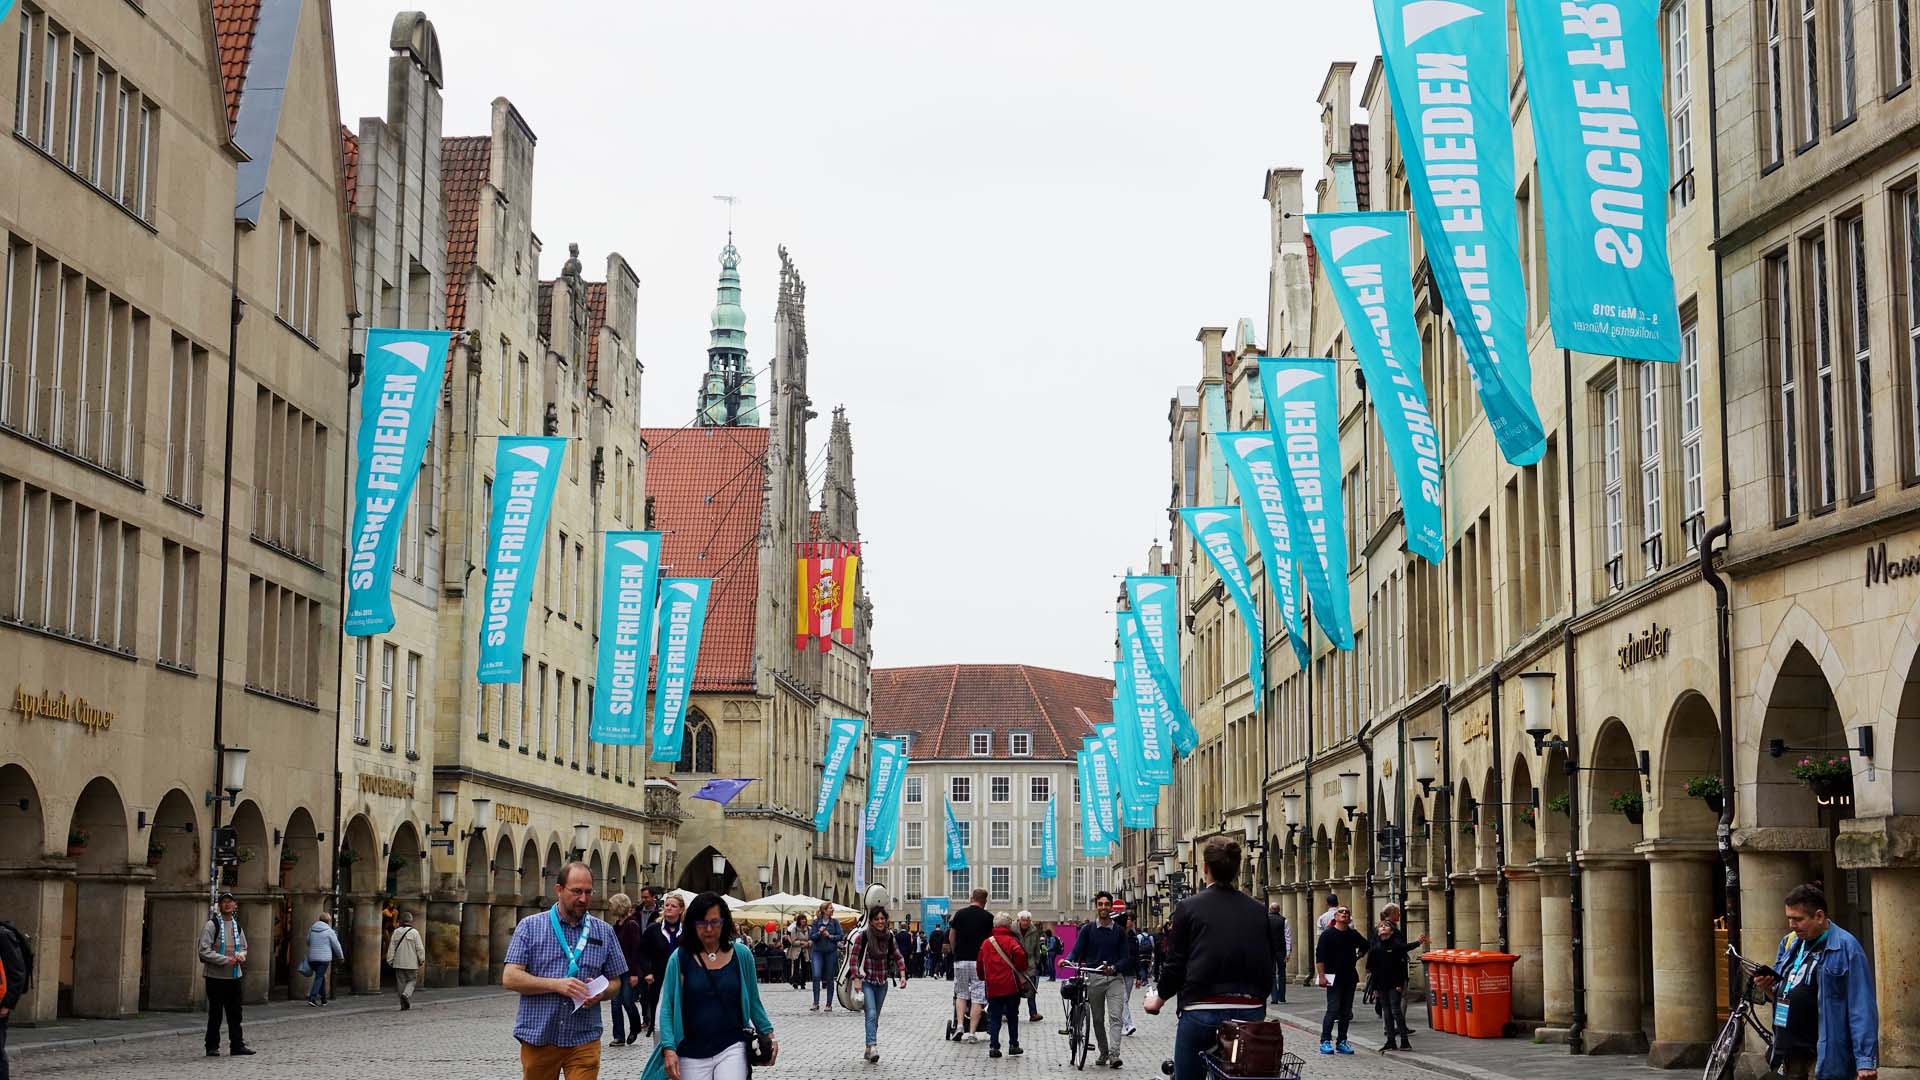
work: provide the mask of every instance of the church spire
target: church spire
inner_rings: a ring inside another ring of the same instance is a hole
[[[702,426],[756,426],[760,425],[754,381],[747,359],[744,309],[741,304],[741,287],[738,269],[740,258],[729,230],[728,241],[720,255],[721,270],[718,281],[716,303],[711,314],[709,366],[701,388],[697,423]]]

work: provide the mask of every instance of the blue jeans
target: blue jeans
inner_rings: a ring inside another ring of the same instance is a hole
[[[1352,1007],[1357,985],[1353,982],[1336,981],[1334,986],[1327,988],[1327,1009],[1323,1019],[1321,1034],[1321,1042],[1336,1041],[1342,1043],[1347,1042],[1349,1026],[1352,1016]],[[1337,1029],[1337,1040],[1333,1039]]]
[[[323,1002],[327,1000],[326,980],[331,961],[318,961],[308,960],[312,973],[307,1000],[311,1002]]]
[[[863,1000],[866,1046],[877,1046],[877,1033],[880,1014],[888,991],[888,983],[884,982],[865,981],[863,985],[864,991]]]
[[[988,1028],[990,1049],[997,1049],[1001,1046],[1000,1035],[1003,1022],[1006,1027],[1009,1048],[1019,1048],[1019,1019],[1024,998],[1017,994],[989,998],[988,1006]]]
[[[628,1041],[628,1032],[637,1041],[642,1029],[642,1016],[637,1004],[640,992],[639,988],[630,984],[628,975],[617,976],[619,989],[612,1001],[612,1018],[613,1040],[618,1043]]]
[[[834,1001],[833,983],[837,974],[837,952],[813,950],[811,954],[812,992],[813,1005],[818,1006],[820,1002],[822,989],[826,991],[827,1007],[831,1008]]]
[[[1262,1020],[1266,1015],[1264,1008],[1253,1007],[1242,1009],[1220,1010],[1193,1010],[1180,1012],[1178,1019],[1173,1059],[1174,1063],[1173,1080],[1205,1080],[1207,1073],[1200,1056],[1205,1051],[1212,1049],[1216,1042],[1217,1029],[1227,1020]]]

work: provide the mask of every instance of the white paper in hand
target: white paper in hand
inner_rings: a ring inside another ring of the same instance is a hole
[[[589,1002],[596,1000],[599,996],[605,992],[609,984],[608,979],[604,976],[599,976],[586,984],[586,997],[575,1002],[574,1011],[577,1011]]]

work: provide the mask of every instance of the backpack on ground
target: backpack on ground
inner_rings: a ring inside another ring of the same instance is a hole
[[[23,995],[30,991],[32,978],[35,970],[35,959],[30,936],[17,928],[11,921],[0,920],[0,933],[8,937],[22,958],[24,973],[17,986],[12,985],[11,979],[6,979],[7,993]],[[0,979],[4,979],[5,975],[0,975]]]

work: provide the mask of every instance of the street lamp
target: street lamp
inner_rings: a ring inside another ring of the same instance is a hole
[[[1443,794],[1451,794],[1452,784],[1435,784],[1437,770],[1438,738],[1433,735],[1409,737],[1414,777],[1421,786],[1423,795],[1430,795],[1437,789]]]
[[[724,855],[716,853],[711,858],[711,872],[714,877],[724,879],[727,868],[727,861]]]
[[[437,816],[440,826],[438,830],[443,836],[451,836],[456,810],[457,792],[450,790],[436,791],[435,802]],[[430,827],[428,831],[433,831]]]
[[[491,800],[483,797],[477,797],[472,800],[474,809],[473,824],[470,829],[463,831],[460,835],[462,839],[472,836],[479,836],[484,834],[485,824],[491,805]]]
[[[219,748],[222,782],[226,795],[221,797],[212,792],[206,793],[206,804],[210,806],[222,801],[231,807],[237,805],[237,795],[243,790],[249,752],[247,748],[223,745]]]
[[[757,878],[763,899],[766,895],[771,881],[772,873],[771,867],[766,864],[760,864],[757,871]]]
[[[1537,755],[1544,752],[1544,744],[1551,730],[1554,673],[1545,671],[1522,672],[1518,677],[1521,685],[1523,712],[1527,726],[1524,731],[1533,739]]]
[[[1302,794],[1295,793],[1282,795],[1281,800],[1283,812],[1283,818],[1288,830],[1289,840],[1301,827],[1300,818],[1303,800]]]
[[[573,829],[573,857],[577,860],[584,860],[591,836],[591,826],[584,823],[577,823]]]
[[[650,875],[661,868],[662,846],[660,842],[647,842],[646,849],[646,860],[645,869]]]
[[[1342,804],[1349,821],[1355,820],[1358,814],[1360,773],[1348,771],[1338,775]]]

